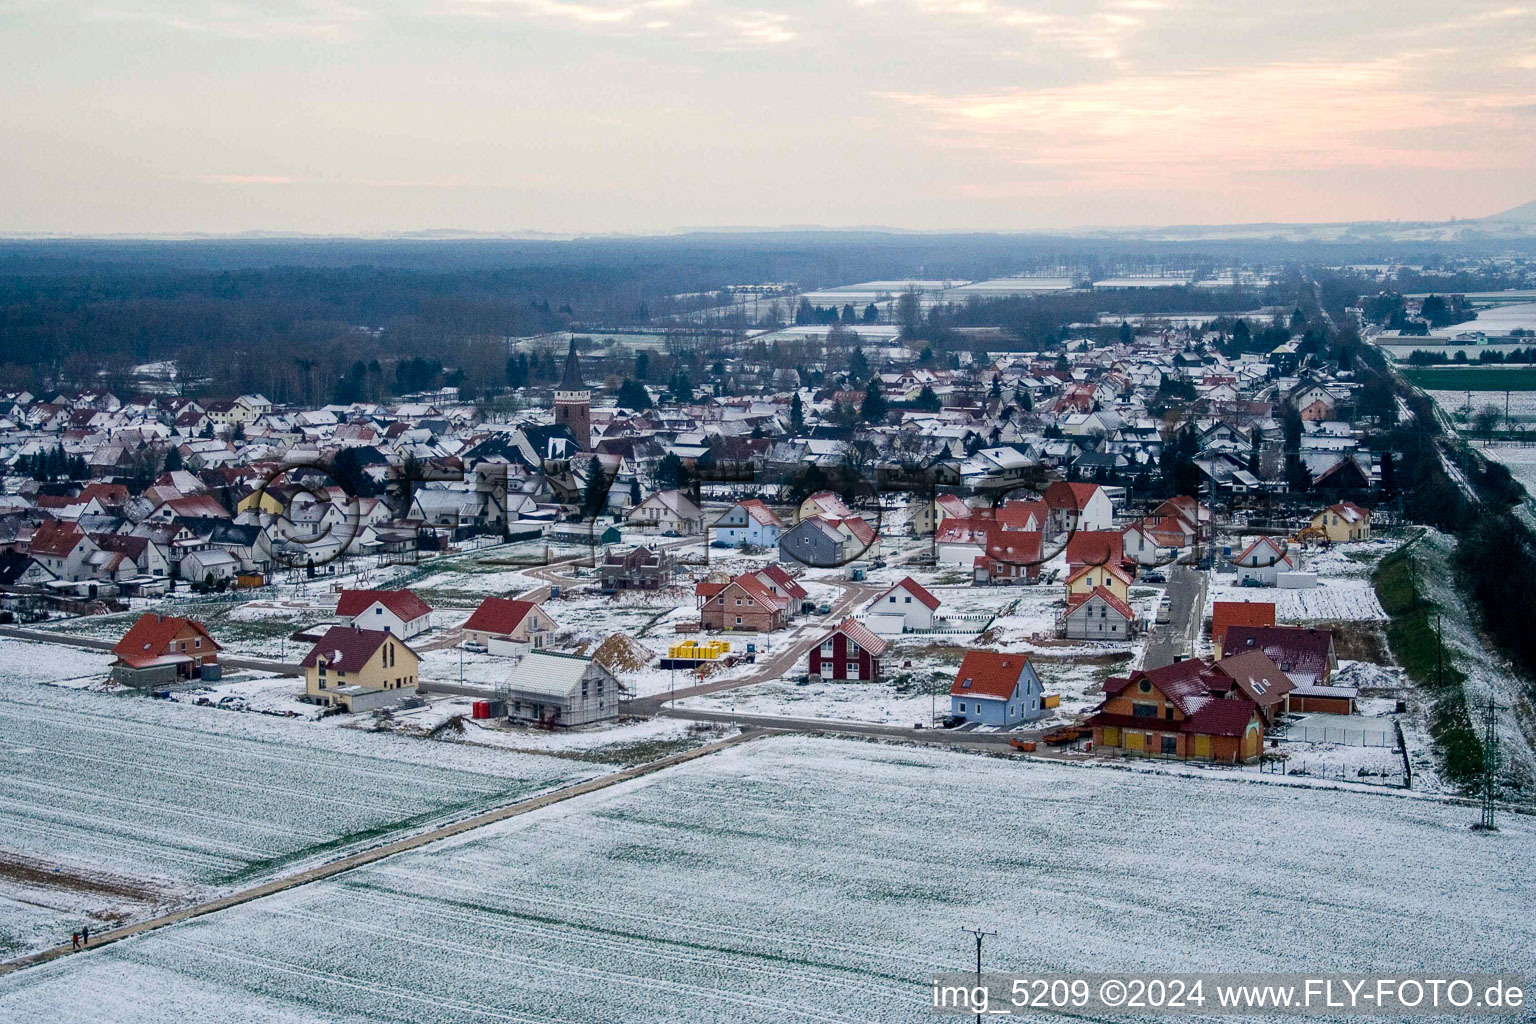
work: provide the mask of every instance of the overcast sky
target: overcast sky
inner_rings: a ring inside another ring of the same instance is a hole
[[[831,0],[767,4],[686,0],[0,0],[0,232],[129,233],[276,231],[367,233],[447,228],[489,231],[638,232],[699,226],[882,225],[918,229],[1024,230],[1073,226],[1478,217],[1536,198],[1536,8],[1476,0]]]

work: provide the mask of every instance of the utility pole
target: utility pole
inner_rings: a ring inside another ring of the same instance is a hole
[[[1494,805],[1498,790],[1497,773],[1499,765],[1498,738],[1497,728],[1498,712],[1507,708],[1496,704],[1491,696],[1483,708],[1484,717],[1482,803],[1480,822],[1472,828],[1478,831],[1498,831],[1494,819]]]
[[[982,951],[984,938],[990,936],[995,937],[998,933],[994,931],[985,931],[981,929],[972,929],[962,928],[961,930],[974,936],[976,944],[976,985],[980,988],[982,969]],[[980,1024],[981,1017],[979,1012],[975,1016],[976,1024]]]
[[[1437,687],[1442,690],[1444,686],[1443,665],[1443,633],[1441,615],[1437,613],[1436,620],[1437,642]]]

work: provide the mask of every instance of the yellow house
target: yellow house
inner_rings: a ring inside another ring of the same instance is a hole
[[[345,709],[350,712],[364,711],[393,704],[401,698],[415,695],[418,682],[418,656],[404,641],[389,632],[337,625],[326,632],[303,660],[307,698],[314,702]]]
[[[1091,565],[1084,566],[1069,575],[1065,583],[1069,606],[1074,596],[1091,594],[1099,587],[1103,587],[1123,602],[1129,603],[1129,590],[1131,578],[1128,572],[1117,565],[1107,563],[1099,566]]]
[[[237,514],[243,513],[255,510],[274,515],[280,515],[285,512],[286,506],[277,494],[267,488],[257,488],[242,498],[237,505]]]
[[[1337,543],[1370,539],[1370,511],[1352,503],[1345,502],[1329,506],[1316,514],[1311,521],[1312,528],[1321,532],[1330,542]]]

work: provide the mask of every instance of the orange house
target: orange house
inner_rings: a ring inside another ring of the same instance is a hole
[[[221,648],[198,621],[145,612],[111,650],[117,656],[112,673],[125,682],[161,682],[200,677],[205,667],[216,665]]]
[[[1137,672],[1127,677],[1110,677],[1104,684],[1105,699],[1086,724],[1092,727],[1094,745],[1147,756],[1237,763],[1257,758],[1263,749],[1264,721],[1258,706],[1242,690],[1201,659],[1190,659],[1157,669]]]

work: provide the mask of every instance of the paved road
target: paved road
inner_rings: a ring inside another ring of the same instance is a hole
[[[90,950],[135,936],[345,872],[409,850],[599,790],[705,756],[762,735],[750,729],[730,738],[563,788],[413,835],[257,886],[135,924],[93,934]],[[0,975],[73,954],[71,945],[63,945],[0,964]]]
[[[1154,626],[1145,651],[1142,668],[1149,670],[1172,664],[1177,656],[1193,654],[1195,641],[1203,621],[1207,574],[1182,565],[1174,565],[1167,589],[1171,602],[1170,622]]]
[[[885,737],[957,747],[975,746],[982,747],[1006,746],[1011,739],[1040,740],[1045,731],[1020,729],[1006,733],[917,728],[871,723],[758,715],[735,714],[728,711],[712,711],[664,708],[655,713],[657,717],[725,724],[733,723],[745,728],[766,731],[824,733],[844,735]]]
[[[857,607],[870,600],[889,585],[841,580],[820,580],[843,590],[843,595],[834,602],[828,614],[798,625],[786,638],[780,638],[780,649],[758,662],[750,673],[711,683],[704,683],[637,699],[624,706],[624,712],[640,715],[655,713],[672,700],[729,690],[781,678],[793,670],[826,631],[839,622]],[[754,634],[742,634],[750,639]]]

